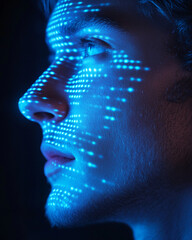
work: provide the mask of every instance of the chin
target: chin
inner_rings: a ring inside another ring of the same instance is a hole
[[[71,212],[71,209],[66,209],[56,205],[57,206],[50,206],[46,204],[46,216],[48,219],[52,227],[65,228],[79,227],[87,224],[83,222],[80,222],[80,220],[78,220],[78,214],[73,211],[73,209]]]
[[[85,193],[85,195],[81,195],[81,197],[75,199],[69,198],[64,197],[58,193],[53,195],[53,192],[51,192],[47,200],[45,208],[46,217],[47,217],[52,227],[64,228],[68,228],[81,227],[94,224],[114,221],[114,210],[117,203],[116,199],[113,204],[110,204],[112,199],[107,197],[107,194],[101,195],[94,194],[93,196]]]
[[[50,223],[52,227],[65,228],[81,227],[89,225],[96,223],[100,223],[103,222],[101,218],[97,216],[98,214],[98,209],[96,209],[97,203],[95,203],[86,196],[86,198],[82,198],[74,199],[68,198],[66,199],[59,196],[58,195],[54,197],[50,194],[47,200],[45,207],[45,212],[46,216]]]
[[[45,212],[47,219],[48,219],[51,226],[51,227],[64,228],[69,228],[82,227],[98,223],[103,223],[108,221],[103,219],[98,219],[97,214],[96,214],[91,211],[92,212],[87,212],[87,210],[84,210],[84,208],[79,209],[75,208],[73,210],[72,206],[69,210],[69,208],[64,208],[60,206],[57,205],[53,206],[46,204],[45,208]]]
[[[124,201],[128,199],[125,196],[127,192],[121,191],[121,194],[117,191],[108,187],[108,189],[100,189],[100,191],[94,191],[89,188],[85,188],[81,191],[82,187],[71,187],[71,185],[57,184],[52,186],[52,188],[46,203],[45,210],[46,215],[52,227],[65,228],[80,227],[90,225],[97,223],[111,222],[117,219],[120,211],[124,208]]]

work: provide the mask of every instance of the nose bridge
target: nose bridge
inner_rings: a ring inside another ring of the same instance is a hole
[[[19,100],[19,108],[22,114],[28,119],[40,123],[43,121],[54,121],[58,122],[63,120],[67,115],[69,110],[69,106],[67,97],[65,91],[64,91],[68,80],[72,73],[72,69],[60,65],[54,64],[46,70],[35,82],[26,92]]]

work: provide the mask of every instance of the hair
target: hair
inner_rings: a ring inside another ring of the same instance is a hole
[[[151,5],[155,6],[158,11],[173,25],[173,34],[175,34],[175,41],[176,39],[175,47],[176,53],[179,58],[182,62],[184,68],[188,71],[192,72],[192,1],[190,0],[141,0],[140,2],[143,4]],[[154,8],[150,8],[149,12],[154,11]]]
[[[152,18],[157,14],[164,16],[167,20],[167,21],[171,23],[173,27],[174,44],[170,43],[169,49],[170,53],[174,54],[180,60],[184,70],[186,70],[190,75],[188,79],[189,84],[187,84],[188,90],[188,97],[192,97],[192,0],[139,0],[139,8],[145,16]],[[58,0],[41,0],[41,1],[45,15],[48,18],[55,6]]]
[[[48,19],[55,6],[55,4],[59,1],[57,0],[41,0],[40,2],[41,6],[40,6],[43,10],[46,18]]]

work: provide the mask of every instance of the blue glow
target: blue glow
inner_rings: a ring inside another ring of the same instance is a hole
[[[89,162],[88,165],[88,167],[96,168],[98,167],[94,164]]]
[[[123,114],[125,110],[129,113],[128,103],[130,98],[139,92],[139,84],[143,82],[145,75],[151,69],[127,50],[116,47],[115,50],[106,46],[110,45],[110,41],[116,42],[110,29],[97,25],[91,24],[79,30],[78,34],[62,33],[62,30],[83,15],[84,16],[98,12],[110,5],[106,0],[102,1],[92,1],[93,4],[86,4],[84,1],[76,2],[72,0],[60,0],[57,4],[55,9],[48,23],[46,31],[50,47],[54,52],[54,60],[50,66],[36,81],[27,91],[19,101],[19,109],[26,118],[40,123],[43,131],[43,142],[45,145],[62,152],[69,151],[75,156],[75,161],[65,164],[59,163],[55,161],[51,161],[52,168],[61,170],[54,176],[50,176],[48,180],[52,187],[51,192],[47,201],[47,210],[51,219],[53,213],[56,214],[58,209],[76,209],[78,205],[86,206],[86,198],[95,199],[101,197],[104,192],[114,191],[115,182],[114,178],[115,174],[111,162],[117,161],[117,157],[113,155],[114,137],[121,138],[113,133],[113,127],[127,120]],[[83,37],[86,41],[82,45],[78,44]],[[97,40],[91,42],[92,37]],[[106,45],[99,42],[106,42]]]

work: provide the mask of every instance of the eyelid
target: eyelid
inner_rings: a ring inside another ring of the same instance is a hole
[[[103,47],[107,49],[112,49],[111,45],[104,41],[100,39],[96,38],[81,38],[81,43],[84,44],[88,43],[92,44],[90,43],[94,44],[98,44]]]

